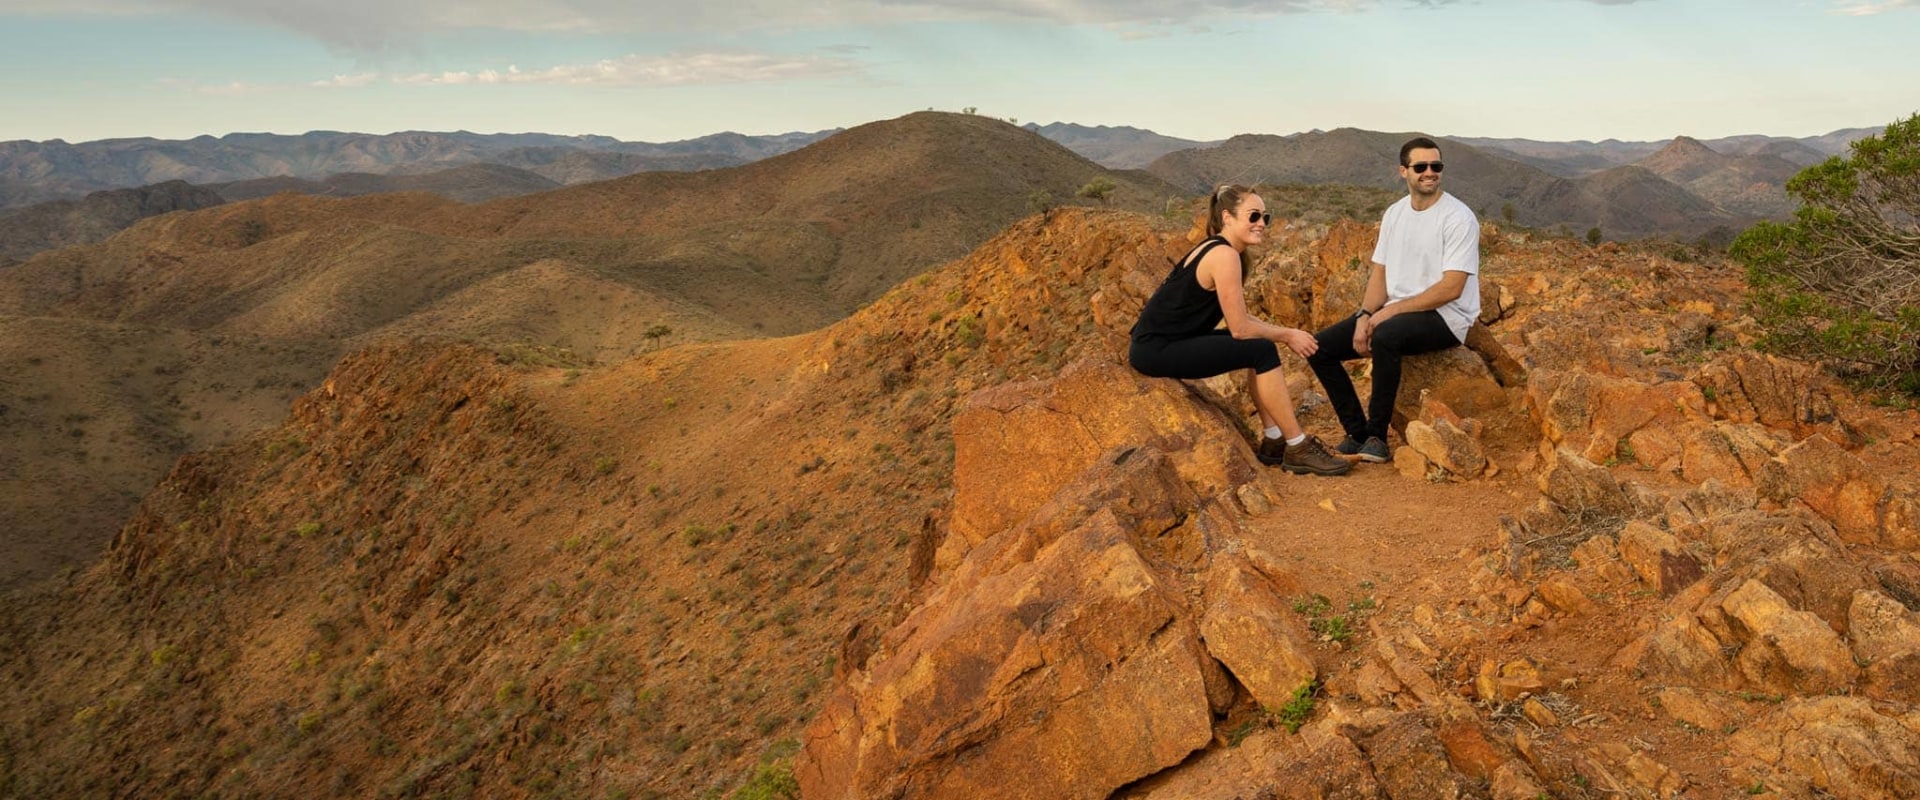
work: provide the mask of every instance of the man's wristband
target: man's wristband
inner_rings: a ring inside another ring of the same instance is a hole
[[[1374,312],[1368,310],[1364,308],[1359,309],[1357,316],[1371,317]]]

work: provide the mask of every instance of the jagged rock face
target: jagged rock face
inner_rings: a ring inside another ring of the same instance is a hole
[[[1117,787],[1177,763],[1211,739],[1202,653],[1190,623],[1177,617],[1178,601],[1150,568],[1113,515],[1104,513],[1020,563],[982,579],[964,597],[937,597],[907,624],[910,633],[869,672],[831,698],[808,731],[807,754],[798,771],[805,796],[823,798],[926,797],[1103,798]]]
[[[1833,522],[1842,539],[1852,543],[1873,544],[1905,551],[1920,548],[1920,503],[1911,491],[1892,486],[1857,457],[1821,435],[1815,435],[1783,451],[1763,467],[1757,481],[1760,496],[1782,504],[1798,501]]]
[[[1773,792],[1790,797],[1826,796],[1882,800],[1920,796],[1920,712],[1882,710],[1864,698],[1840,697],[1793,699],[1727,740],[1729,758],[1737,773],[1752,777],[1744,785],[1762,784]]]
[[[1198,402],[1180,382],[1146,379],[1116,364],[1085,362],[1067,369],[1058,379],[1007,385],[975,395],[955,420],[955,496],[951,538],[942,548],[939,565],[946,568],[982,540],[1021,521],[1114,447],[1152,448],[1172,455],[1177,472],[1209,495],[1244,482],[1254,476],[1251,450],[1231,422],[1215,408]]]
[[[797,773],[806,796],[824,798],[1105,797],[1116,788],[1179,762],[1211,740],[1212,657],[1205,652],[1181,583],[1164,558],[1183,559],[1206,549],[1157,541],[1205,536],[1189,518],[1201,512],[1202,499],[1187,489],[1175,463],[1156,449],[1111,448],[1041,507],[969,548],[949,541],[960,558],[917,610],[884,638],[877,654],[835,692],[810,728]],[[962,428],[962,452],[970,435],[998,442],[1019,440],[1028,426],[1053,422],[982,410],[991,419]],[[1223,421],[1189,430],[1190,437],[1230,435]],[[1146,425],[1148,409],[1134,410],[1135,426]]]

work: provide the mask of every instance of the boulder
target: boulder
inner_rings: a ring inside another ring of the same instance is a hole
[[[1679,796],[1688,786],[1686,779],[1645,752],[1618,742],[1606,742],[1591,748],[1587,763],[1597,775],[1593,782],[1600,788],[1610,794],[1632,797],[1650,797],[1665,800]]]
[[[1738,721],[1745,719],[1746,713],[1737,701],[1715,693],[1684,687],[1670,687],[1662,687],[1655,695],[1659,707],[1665,714],[1676,721],[1706,731],[1718,733],[1730,729]]]
[[[1435,800],[1451,800],[1472,795],[1471,783],[1452,769],[1445,749],[1420,713],[1404,713],[1395,716],[1391,721],[1362,740],[1362,747],[1372,764],[1375,777],[1385,795],[1392,798],[1431,798]]]
[[[1317,678],[1310,645],[1310,634],[1298,617],[1283,604],[1283,596],[1301,592],[1296,580],[1282,590],[1243,558],[1232,556],[1215,556],[1205,578],[1207,602],[1199,623],[1206,650],[1237,678],[1262,708],[1278,709],[1287,705],[1301,687],[1311,685]]]
[[[1726,655],[1726,646],[1734,642],[1724,642],[1690,613],[1681,613],[1661,624],[1646,636],[1625,648],[1614,658],[1614,663],[1636,669],[1649,681],[1711,689],[1734,690],[1741,686],[1740,676]]]
[[[1638,514],[1641,504],[1639,498],[1607,469],[1566,448],[1555,450],[1553,460],[1540,475],[1538,483],[1544,498],[1566,514],[1576,518],[1596,518],[1605,517],[1628,518]]]
[[[1383,796],[1361,749],[1335,725],[1315,723],[1302,727],[1297,735],[1273,728],[1252,733],[1235,747],[1209,749],[1184,766],[1131,787],[1125,796],[1131,800],[1249,800],[1256,797],[1277,800],[1377,800]]]
[[[1404,438],[1407,425],[1420,417],[1423,402],[1430,399],[1441,403],[1467,417],[1488,417],[1502,412],[1508,405],[1507,395],[1482,357],[1474,351],[1463,347],[1454,348],[1408,357],[1402,360],[1402,381],[1396,400],[1390,427]]]
[[[1257,475],[1253,453],[1234,423],[1218,410],[1198,400],[1180,381],[1148,379],[1121,365],[1084,360],[1071,365],[1056,378],[1010,384],[971,395],[953,422],[955,447],[954,502],[949,536],[936,558],[936,570],[945,571],[985,538],[1019,523],[1087,469],[1115,449],[1150,447],[1169,454],[1180,476],[1206,498],[1230,492]]]
[[[1854,654],[1866,667],[1867,693],[1872,696],[1912,703],[1920,700],[1920,642],[1920,616],[1892,598],[1877,591],[1863,589],[1856,592],[1849,614],[1849,636]]]
[[[1516,387],[1526,384],[1529,378],[1528,370],[1509,353],[1499,339],[1488,326],[1484,313],[1480,323],[1471,326],[1464,344],[1465,348],[1478,354],[1487,365],[1495,381],[1502,387]]]
[[[1778,797],[1826,796],[1872,800],[1891,800],[1920,797],[1920,713],[1909,709],[1881,711],[1865,698],[1853,697],[1792,698],[1727,740],[1727,766],[1740,785],[1763,785]]]
[[[1212,739],[1209,706],[1197,630],[1181,616],[1183,600],[1149,567],[1112,514],[1102,512],[1041,549],[1029,561],[998,565],[960,592],[943,585],[888,638],[874,664],[837,687],[808,728],[795,771],[803,796],[811,798],[1105,798],[1117,788],[1178,763]]]
[[[1722,354],[1696,371],[1692,379],[1711,399],[1711,412],[1718,418],[1791,430],[1799,437],[1819,431],[1837,432],[1837,408],[1830,388],[1831,382],[1816,366],[1751,351],[1736,351]]]
[[[1555,610],[1564,614],[1579,616],[1590,616],[1596,614],[1599,610],[1598,606],[1575,584],[1563,576],[1556,576],[1543,581],[1537,588],[1537,596]]]
[[[1620,443],[1643,428],[1676,429],[1690,423],[1706,424],[1709,420],[1699,388],[1690,382],[1675,381],[1653,384],[1581,371],[1534,370],[1525,390],[1528,403],[1548,442],[1569,448],[1596,464],[1620,458]]]
[[[1488,702],[1509,702],[1544,692],[1548,684],[1546,673],[1538,663],[1530,659],[1522,658],[1499,664],[1491,660],[1484,661],[1476,678],[1475,689],[1481,699]]]
[[[1415,420],[1407,424],[1404,434],[1407,445],[1420,455],[1423,461],[1432,468],[1436,468],[1449,479],[1470,480],[1485,473],[1490,463],[1479,440],[1447,419],[1443,418],[1430,422]]]
[[[1679,590],[1703,577],[1704,571],[1699,562],[1674,536],[1643,521],[1635,520],[1628,523],[1619,534],[1619,550],[1622,557],[1640,578],[1665,597],[1670,597]]]
[[[1311,330],[1320,330],[1354,314],[1360,307],[1371,270],[1371,257],[1378,235],[1378,225],[1347,220],[1341,220],[1330,225],[1326,233],[1316,244],[1312,258],[1311,297]]]
[[[1757,425],[1716,421],[1709,424],[1685,425],[1680,436],[1680,473],[1687,481],[1698,483],[1713,481],[1730,486],[1750,486],[1762,467],[1777,453],[1789,446],[1790,442],[1766,428]]]
[[[1603,535],[1596,535],[1589,538],[1571,551],[1570,555],[1582,570],[1589,571],[1613,583],[1623,583],[1635,579],[1635,571],[1624,562],[1613,538]]]
[[[1913,502],[1910,491],[1893,488],[1861,459],[1821,435],[1815,435],[1780,452],[1762,467],[1755,482],[1759,496],[1782,505],[1798,501],[1833,523],[1841,538],[1849,543],[1868,544],[1903,550],[1920,549],[1920,531],[1910,510]]]
[[[1760,688],[1781,693],[1819,694],[1849,688],[1860,673],[1849,650],[1837,633],[1815,614],[1791,608],[1783,598],[1759,580],[1748,580],[1723,600],[1721,606],[1729,617],[1738,622],[1744,644],[1735,660],[1743,676]]]

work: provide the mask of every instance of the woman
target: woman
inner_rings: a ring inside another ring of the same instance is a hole
[[[1351,470],[1353,464],[1328,452],[1316,438],[1304,432],[1295,417],[1276,344],[1283,344],[1302,357],[1311,356],[1319,346],[1312,333],[1278,326],[1253,317],[1246,309],[1243,280],[1248,264],[1247,247],[1262,242],[1270,217],[1263,200],[1248,187],[1228,184],[1213,192],[1208,211],[1207,238],[1190,251],[1145,305],[1132,333],[1129,362],[1138,372],[1151,377],[1202,379],[1238,369],[1251,369],[1250,392],[1265,428],[1256,452],[1260,461],[1296,473],[1339,476]],[[1216,327],[1224,318],[1226,328]]]

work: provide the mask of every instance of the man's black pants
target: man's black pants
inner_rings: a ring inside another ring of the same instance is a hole
[[[1363,358],[1352,346],[1358,314],[1316,333],[1319,349],[1308,361],[1328,396],[1347,435],[1362,443],[1371,436],[1386,440],[1400,383],[1403,357],[1436,351],[1461,345],[1437,310],[1397,314],[1374,329],[1371,339],[1373,367],[1371,396],[1364,411],[1343,362]]]

